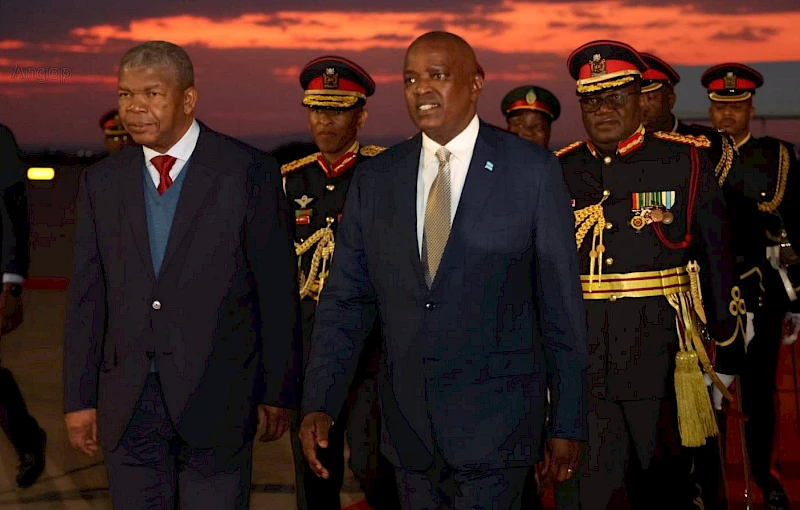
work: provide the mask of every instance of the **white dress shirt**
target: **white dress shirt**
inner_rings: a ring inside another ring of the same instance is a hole
[[[191,126],[180,140],[176,143],[164,154],[158,152],[150,148],[143,146],[144,157],[146,162],[147,167],[156,188],[161,180],[158,171],[150,160],[156,156],[165,155],[175,156],[176,160],[169,173],[170,178],[174,181],[185,166],[196,146],[200,132],[200,128],[197,121],[193,120]]]
[[[444,146],[450,151],[451,203],[451,226],[455,216],[465,182],[479,132],[480,122],[476,114],[467,127],[459,134]],[[423,133],[418,175],[416,204],[418,249],[421,257],[425,215],[426,206],[430,189],[434,180],[438,174],[439,164],[436,153],[442,146]]]

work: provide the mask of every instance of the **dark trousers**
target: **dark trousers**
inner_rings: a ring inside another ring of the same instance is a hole
[[[19,387],[16,382],[12,373],[6,368],[0,366],[0,426],[11,442],[19,455],[35,452],[41,447],[43,439],[43,432],[34,418],[30,415]]]
[[[683,448],[683,454],[686,460],[683,469],[689,473],[688,484],[702,502],[704,510],[727,510],[728,506],[727,492],[724,469],[723,454],[725,450],[726,424],[727,417],[723,411],[718,411],[716,415],[720,433],[718,438],[707,438],[706,445],[695,448]]]
[[[334,425],[329,432],[329,443],[326,449],[317,449],[320,460],[330,473],[330,477],[326,480],[315,475],[303,455],[298,435],[301,416],[293,412],[291,433],[295,467],[297,505],[299,510],[341,509],[339,495],[343,484],[345,468],[344,457],[345,437],[350,443],[350,467],[360,484],[368,503],[377,510],[395,510],[398,506],[394,476],[394,469],[379,452],[380,436],[380,412],[378,407],[377,380],[375,374],[377,370],[378,338],[373,331],[359,360],[357,373],[351,386],[349,396],[343,408],[334,421]],[[310,349],[316,303],[307,299],[301,302],[301,310],[303,318],[304,360],[308,359]]]
[[[116,510],[133,509],[192,509],[205,508],[246,510],[249,506],[252,460],[252,442],[233,448],[196,449],[188,447],[178,436],[165,407],[157,374],[150,373],[133,416],[118,446],[110,450],[104,444],[104,457],[107,470],[112,502]]]
[[[529,471],[528,467],[469,471],[456,470],[447,464],[439,452],[435,453],[433,466],[427,471],[423,472],[412,471],[401,468],[395,468],[400,503],[400,507],[404,510],[522,510],[524,482]]]
[[[768,490],[770,471],[773,462],[777,410],[776,377],[782,330],[783,311],[765,306],[755,311],[754,327],[755,335],[749,344],[740,378],[743,411],[749,419],[745,422],[745,436],[752,477],[763,492]]]
[[[560,510],[610,510],[630,506],[636,509],[671,509],[693,508],[690,497],[679,488],[675,478],[681,462],[676,435],[674,400],[608,401],[590,395],[588,421],[589,436],[582,463],[571,479],[556,487],[555,493],[557,506]]]

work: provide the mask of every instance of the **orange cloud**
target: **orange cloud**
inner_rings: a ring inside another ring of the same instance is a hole
[[[116,76],[88,74],[80,75],[74,75],[69,67],[52,67],[40,66],[36,67],[22,66],[15,66],[13,70],[9,71],[0,72],[0,84],[35,84],[62,85],[93,84],[102,85],[106,87],[116,87],[117,81]]]
[[[503,0],[503,9],[485,13],[478,7],[466,12],[418,12],[396,13],[360,11],[320,11],[310,18],[305,12],[283,11],[271,14],[252,13],[222,20],[190,15],[135,20],[124,26],[101,25],[74,29],[71,33],[82,42],[70,48],[74,51],[91,51],[113,40],[143,41],[163,38],[166,32],[172,42],[183,45],[198,45],[218,49],[247,48],[294,49],[324,49],[328,51],[355,51],[373,48],[405,48],[412,39],[433,26],[463,34],[476,49],[500,52],[531,52],[544,51],[567,56],[576,47],[590,40],[608,38],[623,40],[643,51],[651,50],[675,64],[702,65],[729,59],[731,43],[736,45],[736,59],[744,61],[800,61],[800,12],[731,14],[699,12],[690,6],[626,6],[619,0],[599,0],[591,4],[591,14],[587,16],[586,3],[519,2],[512,0]]]
[[[0,50],[4,50],[17,49],[23,48],[26,44],[22,41],[18,40],[0,40]]]

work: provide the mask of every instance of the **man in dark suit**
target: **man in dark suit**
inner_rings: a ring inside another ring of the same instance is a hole
[[[310,357],[305,374],[301,438],[308,463],[321,477],[329,476],[318,455],[328,444],[328,431],[343,402],[366,336],[378,315],[385,345],[379,374],[382,450],[395,467],[402,508],[519,508],[527,469],[544,458],[541,481],[566,480],[576,466],[585,427],[585,319],[572,234],[573,220],[560,167],[550,151],[479,121],[475,109],[484,83],[472,49],[463,39],[450,33],[432,32],[419,37],[407,50],[404,69],[405,97],[410,116],[422,133],[361,164],[350,185],[329,278],[319,300]],[[554,367],[549,427],[545,446],[545,421],[547,357]]]
[[[248,508],[253,439],[258,428],[262,441],[280,437],[289,425],[289,408],[297,406],[300,356],[296,260],[293,253],[290,216],[276,161],[195,121],[193,113],[197,98],[190,58],[179,46],[157,40],[134,47],[121,58],[119,79],[119,110],[123,125],[141,147],[128,147],[86,170],[81,176],[74,267],[70,284],[64,350],[64,392],[67,430],[72,445],[91,456],[102,445],[114,508],[139,508],[150,504],[162,508]]]
[[[29,244],[30,223],[27,190],[24,178],[24,166],[19,153],[19,149],[12,133],[6,126],[0,125],[0,187],[2,194],[0,205],[0,221],[2,225],[2,253],[3,283],[0,295],[0,311],[2,315],[1,336],[9,333],[21,325],[23,319],[22,284],[28,273],[30,259]],[[23,488],[31,486],[44,471],[46,434],[29,412],[13,374],[6,368],[0,366],[0,425],[14,446],[20,462],[16,479],[18,486]]]

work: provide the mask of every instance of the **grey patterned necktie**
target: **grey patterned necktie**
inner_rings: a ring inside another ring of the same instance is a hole
[[[425,212],[422,247],[422,259],[427,287],[431,288],[449,237],[451,226],[451,180],[449,159],[451,154],[444,146],[435,153],[439,163],[438,173],[431,186],[428,196]]]

